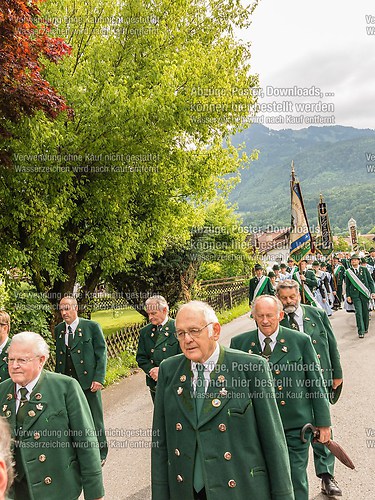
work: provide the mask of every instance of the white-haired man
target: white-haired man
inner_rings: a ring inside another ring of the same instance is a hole
[[[155,295],[147,299],[145,304],[150,323],[141,328],[136,358],[138,365],[146,373],[146,383],[149,388],[152,399],[154,402],[158,378],[159,364],[165,359],[181,352],[178,341],[175,336],[175,321],[168,316],[169,308],[167,301],[162,295]]]
[[[291,482],[286,444],[276,403],[271,372],[265,359],[219,346],[218,341],[221,328],[215,313],[207,304],[197,301],[193,301],[182,306],[176,315],[176,332],[183,354],[172,357],[162,362],[159,372],[158,388],[156,393],[153,426],[152,469],[152,500],[205,500],[242,500],[246,498],[256,498],[264,500],[285,500],[294,499]]]
[[[0,384],[0,400],[1,414],[8,420],[14,440],[15,469],[17,474],[13,487],[15,500],[52,499],[57,500],[78,499],[83,488],[85,499],[102,499],[104,495],[100,455],[93,421],[88,403],[78,382],[72,378],[42,370],[49,355],[48,345],[40,335],[32,332],[22,332],[12,338],[8,353],[8,359],[10,379]]]

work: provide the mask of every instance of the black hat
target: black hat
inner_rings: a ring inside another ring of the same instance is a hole
[[[263,270],[263,267],[259,264],[255,264],[254,269],[255,271],[259,270]]]
[[[277,270],[279,270],[280,269],[278,264],[274,264],[272,268],[274,271]]]
[[[329,391],[329,400],[332,405],[336,403],[338,400],[341,394],[343,385],[343,381],[336,389],[334,389],[331,387]]]
[[[318,266],[319,267],[320,266],[320,262],[318,261],[314,261],[312,264],[312,266],[317,267]]]
[[[372,248],[371,247],[369,251],[370,253],[375,252],[375,248],[373,247]]]
[[[281,269],[286,269],[287,268],[286,264],[282,263],[280,265],[280,269],[283,268]]]
[[[272,271],[271,270],[268,274],[268,276],[269,278],[276,277],[275,273]]]
[[[350,260],[355,259],[361,260],[360,259],[360,258],[358,254],[354,254],[350,256]]]

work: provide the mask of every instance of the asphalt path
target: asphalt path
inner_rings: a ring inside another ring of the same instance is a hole
[[[370,500],[375,498],[375,384],[374,376],[375,364],[375,313],[368,333],[364,339],[359,339],[356,334],[354,314],[341,310],[334,313],[331,321],[339,346],[344,374],[344,388],[340,399],[337,404],[331,407],[334,438],[348,452],[357,468],[353,471],[336,462],[336,479],[343,491],[342,500]],[[151,499],[150,486],[150,448],[153,405],[145,381],[144,372],[138,372],[104,390],[103,395],[105,423],[109,448],[108,460],[103,470],[107,500],[147,500]],[[255,323],[245,315],[222,327],[220,343],[227,346],[234,335],[253,329]],[[314,473],[312,455],[309,465],[310,500],[320,500],[328,498],[320,493],[320,482]]]

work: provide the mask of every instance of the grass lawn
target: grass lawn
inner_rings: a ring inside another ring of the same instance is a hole
[[[129,324],[143,322],[141,321],[145,318],[135,310],[130,308],[128,309],[119,309],[103,310],[92,313],[91,320],[98,322],[101,326],[103,330],[105,336],[107,336]]]

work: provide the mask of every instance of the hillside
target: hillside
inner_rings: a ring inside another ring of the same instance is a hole
[[[347,221],[354,216],[361,233],[366,233],[375,226],[375,131],[368,129],[363,130],[342,126],[310,127],[299,130],[272,130],[260,125],[254,125],[233,138],[234,145],[245,144],[248,154],[254,149],[260,150],[259,158],[249,169],[241,173],[241,182],[231,193],[230,200],[237,203],[245,224],[258,227],[275,226],[288,226],[290,222],[290,190],[289,186],[291,161],[294,160],[296,174],[301,183],[306,208],[311,226],[315,226],[317,222],[317,204],[321,192],[328,206],[332,229],[337,234],[347,231]],[[374,161],[367,157],[374,154]]]

